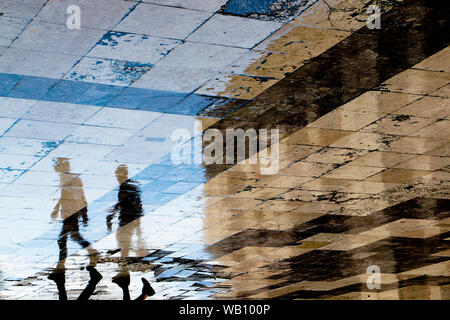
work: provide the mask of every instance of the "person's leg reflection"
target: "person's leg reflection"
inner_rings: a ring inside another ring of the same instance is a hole
[[[150,284],[145,278],[141,278],[142,282],[143,282],[143,286],[141,295],[138,298],[134,299],[138,301],[142,301],[144,300],[148,297],[153,296],[155,293],[154,289],[152,288]]]
[[[122,289],[123,293],[123,300],[127,301],[131,300],[130,297],[129,287],[130,283],[130,275],[128,271],[124,272],[121,272],[115,276],[113,278],[112,282],[116,284]]]
[[[86,269],[88,270],[90,275],[90,279],[87,286],[86,287],[80,295],[77,300],[82,301],[88,300],[92,295],[95,291],[97,285],[103,277],[102,276],[93,266],[88,266]]]

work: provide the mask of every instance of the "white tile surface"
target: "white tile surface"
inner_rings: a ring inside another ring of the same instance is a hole
[[[23,19],[0,16],[0,46],[9,46],[14,38],[16,38],[29,22],[29,20]]]
[[[2,0],[0,3],[0,11],[5,15],[3,16],[29,19],[34,17],[39,11],[43,6],[47,0]]]
[[[54,172],[54,166],[56,163],[58,157],[48,155],[34,165],[31,169],[32,171],[49,172]],[[75,173],[79,174],[86,170],[96,162],[96,160],[71,159],[70,158],[70,163],[71,173]]]
[[[216,77],[213,78],[202,86],[202,87],[195,91],[196,95],[197,94],[216,95],[227,96],[228,90],[228,84],[231,80],[233,75],[231,74],[221,74]]]
[[[148,142],[143,142],[130,145],[126,145],[118,148],[106,157],[105,156],[105,160],[123,162],[121,163],[134,162],[138,162],[146,164],[151,164],[156,162],[164,156],[170,152],[173,146],[165,142],[160,142],[150,141]]]
[[[179,46],[172,52],[158,63],[159,66],[175,66],[187,68],[202,69],[207,69],[219,71],[224,68],[240,56],[248,52],[248,50],[246,49],[199,43],[187,42]]]
[[[31,109],[22,116],[22,119],[31,120],[52,121],[57,122],[77,124],[83,124],[89,119],[97,112],[101,109],[100,107],[81,105],[71,104],[56,102],[40,101],[31,108]]]
[[[133,64],[125,61],[114,60],[98,58],[85,57],[76,65],[70,71],[63,79],[88,82],[123,86],[127,86],[140,77],[149,67],[134,67],[136,72],[131,71],[130,68],[133,68]]]
[[[184,129],[188,130],[192,134],[194,134],[199,126],[199,122],[194,118],[196,117],[171,114],[165,114],[158,119],[159,120],[153,122],[133,137],[130,143],[137,142],[144,142],[150,140],[147,138],[157,138],[166,139],[166,144],[171,144],[171,136],[173,132],[178,129]],[[177,144],[177,142],[173,142],[173,145]]]
[[[180,43],[180,41],[135,34],[116,32],[111,32],[98,44],[89,52],[88,56],[121,60],[155,64],[171,50]]]
[[[55,195],[58,189],[56,186],[40,185],[28,185],[12,183],[14,184],[11,184],[3,190],[2,189],[1,195],[6,196],[13,195],[19,197],[27,197],[44,198],[49,198],[52,194]]]
[[[211,16],[211,13],[183,9],[142,3],[137,6],[135,10],[118,25],[114,30],[135,33],[150,35],[166,38],[183,39],[185,38]]]
[[[127,13],[136,3],[131,1],[117,0],[53,0],[48,2],[35,19],[39,20],[66,25],[66,21],[69,16],[66,12],[68,6],[73,5],[79,5],[81,12],[81,27],[96,28],[105,30],[109,30],[115,26]]]
[[[12,137],[28,138],[50,140],[63,140],[77,129],[79,127],[77,125],[61,123],[50,122],[36,121],[24,120],[20,120],[4,135]]]
[[[247,71],[248,67],[252,65],[254,63],[258,61],[261,61],[261,57],[266,53],[265,51],[253,50],[252,50],[247,53],[232,62],[227,68],[223,70],[225,72],[223,73],[244,74],[248,74]]]
[[[97,161],[84,170],[82,174],[86,174],[98,176],[115,176],[115,172],[118,166],[125,164],[128,168],[128,177],[133,177],[134,176],[147,167],[147,164],[137,163],[129,163],[131,162],[124,163],[113,161]]]
[[[5,46],[0,46],[0,57],[7,49],[7,47]]]
[[[3,168],[18,169],[22,170],[27,169],[32,166],[35,162],[39,161],[40,159],[39,157],[31,156],[20,155],[6,154],[0,154],[0,167]]]
[[[44,155],[53,148],[53,145],[46,143],[49,141],[43,140],[22,138],[8,137],[4,136],[0,138],[0,153],[14,154],[19,155],[33,155],[40,156]]]
[[[282,24],[277,22],[265,21],[225,15],[216,14],[209,20],[192,34],[188,39],[190,41],[194,41],[232,46],[250,48],[256,45],[282,26]]]
[[[37,102],[36,100],[22,99],[11,98],[5,97],[0,97],[0,117],[13,118],[17,118],[24,114],[33,105]]]
[[[82,174],[80,177],[82,181],[85,188],[92,189],[107,189],[108,191],[118,186],[118,183],[113,170],[112,170],[111,175],[107,176],[90,175],[86,174]]]
[[[71,69],[74,64],[82,57],[80,56],[35,51],[13,48],[9,48],[0,58],[0,72],[51,78],[60,78]]]
[[[156,65],[131,86],[134,87],[178,92],[183,93],[190,93],[199,87],[204,83],[216,75],[217,71],[209,69],[191,68],[187,68],[179,66],[164,66]]]
[[[32,21],[12,45],[13,48],[17,48],[41,51],[46,52],[66,54],[85,55],[102,37],[105,31],[101,30],[83,28],[79,30],[70,30],[64,25],[50,23],[37,21]]]
[[[130,110],[114,108],[109,108],[105,107],[94,116],[85,123],[91,125],[95,125],[100,126],[121,128],[138,130],[149,124],[161,115],[160,113],[145,111],[134,110]]]
[[[93,160],[100,160],[116,148],[115,146],[101,145],[84,144],[76,143],[71,143],[65,142],[56,148],[47,155],[51,158],[63,157],[72,159]]]
[[[20,184],[32,185],[55,186],[59,186],[60,184],[60,178],[58,173],[54,171],[52,172],[27,171],[14,182]]]
[[[121,145],[132,136],[136,133],[136,130],[103,127],[89,126],[80,126],[67,140],[68,142],[83,143],[97,144],[116,145]]]
[[[0,118],[0,135],[3,135],[12,125],[16,120],[14,119],[4,118]]]
[[[21,173],[22,175],[22,171],[18,170],[2,169],[0,169],[0,183],[9,183],[15,180]]]
[[[157,4],[162,5],[173,6],[201,11],[214,12],[218,11],[222,5],[226,4],[228,0],[145,0],[142,2]]]

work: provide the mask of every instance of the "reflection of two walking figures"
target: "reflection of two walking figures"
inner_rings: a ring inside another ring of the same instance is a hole
[[[98,252],[91,246],[90,242],[83,238],[79,230],[79,221],[81,220],[86,227],[88,223],[88,218],[87,203],[84,192],[83,184],[78,174],[71,173],[70,163],[68,159],[64,158],[58,158],[54,167],[55,171],[59,173],[61,196],[51,215],[53,220],[59,217],[63,220],[61,230],[58,241],[59,251],[59,262],[48,278],[56,283],[60,300],[67,300],[67,295],[65,287],[65,263],[67,256],[67,241],[69,237],[83,248],[88,250],[89,258],[89,264],[86,268],[90,275],[90,279],[86,287],[77,299],[80,300],[87,300],[94,292],[98,283],[102,278],[101,274],[95,268],[98,257]],[[154,293],[153,289],[149,290],[150,286],[147,281],[143,279],[144,285],[143,292],[139,298],[144,299]],[[119,194],[119,202],[115,207],[120,204],[120,191]]]
[[[112,231],[112,220],[118,213],[119,226],[116,232],[116,239],[120,250],[121,258],[124,259],[128,258],[132,249],[132,237],[136,233],[137,241],[137,249],[135,251],[138,256],[146,253],[145,245],[142,239],[142,235],[139,218],[143,215],[143,210],[141,200],[141,192],[138,183],[128,178],[128,169],[126,165],[119,165],[116,170],[116,177],[119,184],[118,201],[115,206],[111,208],[110,213],[106,219],[108,231]],[[129,286],[130,284],[130,274],[127,265],[119,267],[119,273],[113,277],[113,281],[123,290],[123,300],[130,300]],[[142,300],[149,296],[153,295],[155,292],[146,279],[142,277],[143,286],[141,295],[135,300]]]

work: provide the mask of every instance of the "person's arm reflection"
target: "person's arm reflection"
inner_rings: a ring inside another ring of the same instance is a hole
[[[51,214],[52,221],[53,220],[57,219],[57,218],[61,208],[61,200],[59,200],[57,204],[55,206]]]

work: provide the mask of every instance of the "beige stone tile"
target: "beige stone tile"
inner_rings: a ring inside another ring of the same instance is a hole
[[[363,166],[355,166],[348,164],[340,167],[330,173],[323,176],[326,179],[336,179],[357,180],[363,180],[385,169],[382,168]]]
[[[353,182],[350,186],[342,188],[340,191],[345,192],[355,193],[359,193],[364,194],[364,193],[371,194],[377,194],[396,187],[400,185],[401,184],[395,183],[376,182],[368,181],[351,181]]]
[[[229,184],[240,185],[245,186],[254,184],[260,181],[266,177],[262,175],[257,173],[250,172],[232,171],[227,171],[220,174],[207,182],[206,185],[213,184]]]
[[[280,170],[279,174],[282,175],[306,177],[318,177],[333,169],[335,167],[331,164],[314,163],[301,161],[293,164],[281,170]]]
[[[286,280],[262,279],[252,279],[248,278],[247,274],[243,274],[245,275],[235,277],[229,281],[223,282],[218,283],[221,287],[230,286],[230,290],[224,292],[220,292],[214,295],[214,298],[219,299],[240,297],[247,292],[251,292],[259,289],[275,285],[283,282]]]
[[[322,147],[317,146],[297,145],[281,143],[279,151],[281,161],[282,160],[286,160],[297,161],[307,156],[312,154],[317,151],[321,149]]]
[[[269,200],[260,205],[255,208],[256,210],[269,211],[281,211],[283,212],[290,211],[297,208],[298,207],[304,205],[301,203],[293,201],[277,200]]]
[[[351,200],[355,200],[359,199],[363,197],[363,195],[356,193],[347,193],[331,191],[325,191],[303,190],[292,190],[280,196],[280,198],[288,200],[307,202],[311,203],[312,202],[320,201],[320,203],[325,204],[325,203],[332,204],[344,202]]]
[[[261,255],[265,255],[269,252],[278,248],[274,247],[258,247],[248,246],[235,251],[227,255],[226,255],[214,260],[219,264],[225,266],[231,266],[235,265],[244,261],[250,260]]]
[[[266,220],[258,224],[259,228],[267,230],[286,230],[291,229],[304,223],[311,220],[315,219],[319,217],[324,214],[302,213],[303,214],[293,213],[285,213],[287,214],[270,220]]]
[[[298,247],[309,249],[317,249],[330,244],[332,242],[330,241],[311,241],[309,240],[307,241],[302,240],[297,243],[299,243]]]
[[[245,186],[241,185],[223,184],[215,183],[211,183],[204,186],[203,190],[203,194],[206,196],[224,196],[224,197],[232,195],[237,192],[243,189],[244,187]]]
[[[439,234],[443,233],[448,228],[442,227],[436,227],[437,222],[436,220],[414,219],[401,219],[381,226],[361,233],[362,236],[374,236],[397,237],[420,238],[427,238]]]
[[[367,154],[362,157],[351,162],[348,164],[355,166],[364,166],[383,167],[387,168],[392,167],[398,164],[413,158],[415,157],[415,155],[398,153],[390,152],[386,152],[374,151]]]
[[[381,114],[385,114],[393,112],[405,106],[418,99],[422,98],[422,96],[392,92],[378,91],[368,91],[338,108],[343,111],[361,111]]]
[[[413,135],[416,136],[423,137],[438,138],[450,140],[450,120],[440,120],[422,129]]]
[[[428,94],[441,87],[447,84],[450,80],[450,73],[444,73],[420,70],[413,69],[409,69],[405,71],[400,73],[386,81],[381,85],[385,89],[391,91],[396,91],[405,93],[422,94]]]
[[[319,128],[332,129],[352,131],[356,131],[383,117],[385,115],[383,114],[369,112],[347,111],[339,108],[333,111],[332,111],[313,122],[307,127],[315,127]]]
[[[264,187],[287,188],[294,188],[304,184],[313,179],[312,177],[308,177],[286,176],[282,176],[276,175],[263,180],[256,184],[254,185],[257,187]]]
[[[260,77],[267,77],[279,79],[283,79],[287,73],[293,72],[299,68],[304,65],[304,60],[300,54],[294,55],[284,52],[261,52],[261,57],[252,63],[245,69],[244,73],[250,75]]]
[[[352,234],[336,233],[319,233],[315,235],[299,241],[303,243],[307,241],[320,242],[327,242],[331,243],[335,242],[352,237],[353,236]]]
[[[336,241],[326,246],[319,248],[319,250],[326,250],[347,251],[352,250],[375,242],[387,238],[383,235],[360,235],[354,234],[356,235],[347,235],[342,239]]]
[[[450,217],[446,217],[448,218],[439,219],[438,221],[438,225],[449,225],[450,223]]]
[[[434,254],[432,254],[432,256],[445,257],[450,257],[450,249],[446,249],[448,250],[444,250]]]
[[[450,143],[448,143],[444,145],[432,150],[427,152],[426,154],[429,155],[445,157],[449,157],[450,155]]]
[[[304,254],[313,250],[312,248],[307,248],[296,246],[284,246],[286,247],[278,248],[276,249],[265,254],[264,253],[264,258],[266,258],[272,262],[280,261],[294,257]]]
[[[269,51],[269,53],[264,55],[257,61],[249,66],[244,73],[258,76],[282,78],[288,73],[296,70],[309,60],[319,55],[350,35],[350,32],[339,30],[330,30],[300,26],[293,23],[289,23],[276,32],[254,49],[259,50]]]
[[[303,61],[315,57],[341,41],[343,39],[352,34],[350,32],[338,30],[332,30],[320,28],[314,28],[303,26],[294,23],[290,23],[277,31],[255,48],[257,50],[265,50],[273,52],[283,52],[288,53],[293,57],[294,61]]]
[[[368,16],[365,7],[369,2],[368,0],[358,1],[320,0],[306,10],[295,19],[293,23],[318,27],[355,31],[366,25],[366,23]]]
[[[284,230],[289,229],[301,224],[317,218],[324,214],[302,213],[302,214],[277,211],[273,212],[267,211],[250,210],[246,210],[243,214],[239,216],[239,219],[249,219],[257,222],[257,226],[261,229],[272,230]]]
[[[203,200],[203,204],[205,208],[215,204],[217,202],[223,199],[224,199],[224,197],[216,196],[206,196]]]
[[[313,180],[302,185],[301,188],[302,190],[306,190],[329,191],[338,191],[342,190],[351,186],[355,181],[351,180],[336,179],[318,178]]]
[[[415,269],[403,272],[400,274],[411,275],[420,275],[441,276],[450,276],[450,260],[446,261],[429,265]]]
[[[374,175],[367,179],[367,181],[374,181],[392,183],[405,183],[425,175],[429,173],[429,171],[417,170],[401,169],[397,169],[391,168],[379,173]]]
[[[416,137],[412,137],[406,136],[408,137],[402,137],[392,142],[388,146],[385,151],[404,153],[422,154],[435,149],[444,145],[448,142],[441,139],[430,138]]]
[[[394,112],[396,114],[406,115],[410,115],[420,117],[435,118],[433,119],[448,117],[450,114],[449,100],[441,97],[426,96]]]
[[[250,173],[259,173],[260,169],[260,164],[256,163],[257,164],[249,163],[238,163],[230,168],[228,171],[236,171]]]
[[[413,66],[413,68],[429,70],[436,71],[450,72],[450,47],[446,47],[446,48],[429,57],[425,59],[419,63]]]
[[[198,129],[202,131],[203,131],[210,127],[219,121],[221,119],[214,118],[196,117],[197,120],[200,121],[200,126]]]
[[[252,208],[261,203],[261,201],[252,199],[231,198],[226,198],[224,199],[219,201],[214,204],[215,207],[220,208],[231,208],[244,210]]]
[[[357,158],[365,155],[369,151],[365,150],[352,149],[342,148],[324,148],[306,157],[304,161],[310,162],[329,163],[339,164],[353,160]]]
[[[349,148],[359,149],[374,150],[381,149],[386,147],[385,139],[382,135],[374,133],[359,132],[355,132],[342,138],[331,144],[332,147]]]
[[[395,168],[405,169],[426,170],[430,170],[432,171],[440,169],[446,166],[450,165],[450,158],[446,157],[437,157],[431,156],[421,155],[407,161],[397,165]]]
[[[437,286],[419,285],[414,285],[400,288],[378,292],[374,291],[353,292],[333,297],[330,299],[337,300],[440,300],[443,298],[441,293],[442,287]]]
[[[261,269],[271,262],[269,262],[264,260],[254,259],[253,260],[247,261],[240,263],[228,268],[224,269],[223,272],[226,275],[232,276],[237,275],[244,273],[250,272],[254,272]]]
[[[402,281],[416,277],[413,275],[397,274],[389,273],[380,273],[380,284],[389,284],[396,283],[400,281]],[[371,275],[371,274],[364,273],[359,275],[358,275],[354,278],[358,279],[358,283],[366,284],[368,279]]]
[[[351,132],[345,131],[334,130],[315,128],[306,127],[294,133],[286,138],[287,143],[292,144],[312,145],[317,146],[327,146],[332,144],[342,138],[347,136],[351,134]]]
[[[278,81],[277,79],[271,79],[247,76],[243,75],[227,74],[216,77],[210,80],[194,93],[212,95],[224,97],[246,99],[251,99],[258,95]]]
[[[322,197],[329,193],[325,192],[317,191],[305,190],[294,190],[287,192],[279,197],[286,200],[302,201],[307,202],[314,201],[318,200],[318,198]]]
[[[438,226],[425,226],[416,230],[407,230],[401,233],[401,237],[418,238],[427,238],[435,236],[449,231],[450,227]]]
[[[276,197],[288,191],[290,189],[276,188],[252,188],[251,190],[245,191],[240,192],[234,195],[234,197],[239,198],[260,199],[264,199],[264,200]]]
[[[448,85],[442,87],[437,90],[432,92],[431,94],[432,96],[436,96],[441,97],[446,99],[450,98],[450,84],[446,84]]]
[[[292,210],[293,213],[303,213],[301,214],[308,213],[330,213],[337,210],[341,208],[341,204],[322,202],[311,202],[309,203],[305,203],[302,205],[297,206],[297,207]]]
[[[417,131],[429,125],[435,121],[434,119],[428,118],[417,117],[408,115],[389,115],[364,128],[360,131],[368,132],[372,132],[388,134],[397,135],[408,135]]]

